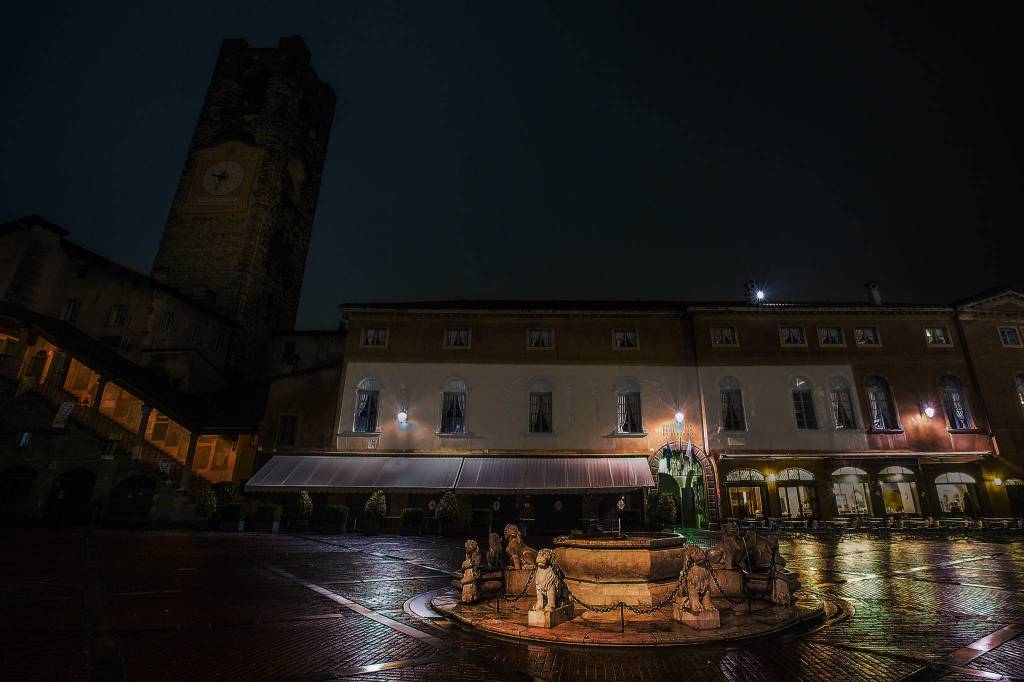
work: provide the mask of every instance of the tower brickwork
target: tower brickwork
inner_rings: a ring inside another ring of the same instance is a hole
[[[294,327],[336,98],[331,86],[320,81],[310,64],[310,53],[300,36],[281,39],[277,48],[252,48],[243,40],[227,40],[222,44],[153,268],[153,276],[196,300],[209,304],[240,324],[232,353],[238,366],[262,359],[272,331]]]

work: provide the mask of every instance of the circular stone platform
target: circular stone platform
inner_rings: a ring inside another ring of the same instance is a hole
[[[477,631],[502,638],[571,645],[604,646],[678,646],[732,641],[774,634],[803,624],[808,625],[825,619],[825,604],[812,594],[795,593],[794,607],[784,607],[753,600],[749,614],[746,603],[732,605],[722,598],[713,600],[721,615],[722,627],[714,630],[695,630],[672,619],[670,606],[649,616],[635,616],[625,621],[625,632],[620,632],[620,621],[610,622],[596,614],[578,609],[575,619],[552,628],[528,627],[527,611],[534,602],[534,597],[520,599],[514,603],[502,601],[496,612],[494,599],[469,605],[459,603],[456,590],[434,596],[429,602],[435,610],[447,618]]]

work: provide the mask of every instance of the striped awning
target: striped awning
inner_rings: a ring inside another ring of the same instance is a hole
[[[246,492],[290,492],[302,490],[321,492],[362,492],[379,489],[414,492],[440,491],[454,488],[462,461],[461,457],[408,457],[328,455],[274,455],[245,485]]]
[[[300,490],[315,492],[361,492],[378,489],[397,492],[427,492],[453,489],[465,493],[575,493],[629,491],[656,485],[646,457],[461,457],[431,456],[367,456],[339,454],[335,455],[275,455],[245,485],[246,492],[292,492]]]

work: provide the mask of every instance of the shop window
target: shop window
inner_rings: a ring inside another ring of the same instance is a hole
[[[729,472],[726,477],[727,482],[746,481],[752,481],[763,482],[766,480],[764,474],[756,470],[747,468],[745,469],[737,469]]]
[[[465,383],[458,379],[449,379],[444,382],[442,389],[442,401],[439,433],[447,435],[465,435],[466,429],[467,388]]]
[[[953,375],[945,375],[939,379],[939,387],[942,403],[949,429],[960,430],[971,429],[973,425],[968,404],[960,380]]]
[[[838,515],[872,515],[872,510],[869,479],[867,472],[862,469],[854,467],[841,467],[832,473],[833,490]]]
[[[878,475],[878,481],[886,514],[919,514],[921,509],[915,476],[912,470],[901,466],[889,466],[881,470]]]
[[[357,391],[352,430],[357,433],[376,433],[379,429],[380,384],[375,378],[364,378],[357,386]]]
[[[935,482],[938,503],[941,511],[946,514],[953,514],[971,517],[977,516],[980,508],[978,502],[976,481],[972,476],[959,472],[951,472],[937,476]]]
[[[746,431],[745,415],[743,403],[742,388],[738,380],[730,376],[722,378],[719,382],[721,413],[721,429],[728,431]]]

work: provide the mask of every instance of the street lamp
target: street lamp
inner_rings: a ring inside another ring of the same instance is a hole
[[[405,425],[408,419],[408,415],[406,411],[403,410],[398,412],[397,417],[399,424]]]

